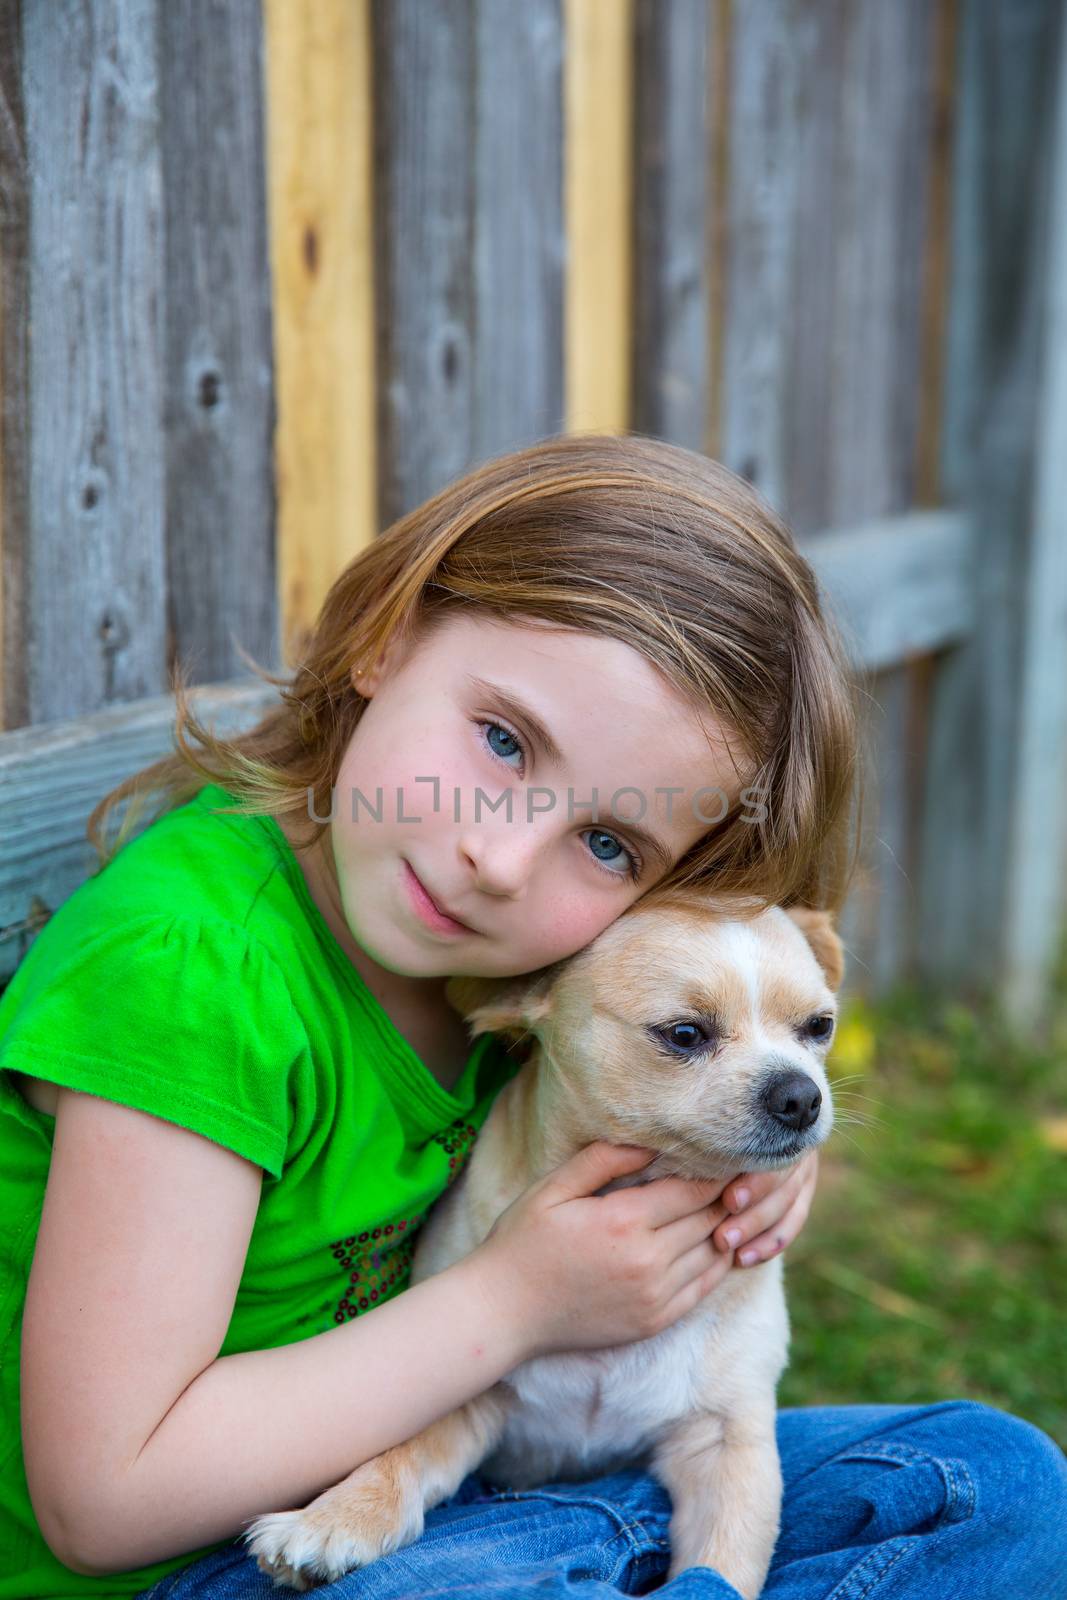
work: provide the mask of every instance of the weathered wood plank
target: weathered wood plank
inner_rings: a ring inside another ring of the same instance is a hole
[[[655,0],[638,0],[635,9],[634,182],[634,327],[632,387],[634,428],[693,449],[703,448],[708,415],[708,284],[706,252],[710,130],[708,95],[709,60],[707,0],[674,0],[666,7]]]
[[[840,122],[835,173],[840,231],[834,278],[832,368],[827,434],[830,444],[827,521],[898,513],[915,502],[919,461],[920,367],[928,168],[931,154],[934,79],[927,66],[933,54],[936,10],[927,0],[899,0],[892,6],[868,0],[850,9],[842,45]],[[875,992],[911,975],[916,959],[915,831],[921,776],[911,737],[921,678],[907,666],[900,666],[871,683],[872,736],[879,787],[877,822],[868,846],[878,885],[873,921],[863,945]]]
[[[915,753],[911,731],[915,716],[909,675],[896,668],[867,675],[863,681],[868,703],[860,732],[866,784],[861,862],[838,926],[848,953],[848,987],[870,995],[884,992],[902,977],[902,953],[897,939],[885,936],[884,928],[896,929],[910,920],[914,899],[914,880],[907,851],[912,787],[909,776]]]
[[[563,368],[563,25],[560,0],[527,0],[519,7],[499,6],[495,0],[478,0],[475,6],[474,213],[474,308],[476,329],[473,405],[473,445],[476,461],[519,447],[545,434],[561,432],[565,424]]]
[[[33,621],[26,640],[25,715],[30,722],[48,721],[156,692],[166,684],[165,471],[163,453],[163,242],[155,0],[58,0],[24,8],[24,76],[31,221],[29,271],[33,336],[30,348],[30,523],[22,581],[23,601]]]
[[[28,677],[26,666],[30,619],[24,593],[29,517],[29,188],[22,81],[23,55],[21,0],[0,7],[0,729],[23,725],[28,719]]]
[[[830,588],[839,587],[856,659],[873,674],[870,750],[873,773],[887,775],[866,845],[866,886],[848,924],[856,965],[878,986],[906,970],[912,946],[909,860],[918,768],[898,762],[915,719],[913,686],[888,670],[906,653],[921,650],[966,626],[969,605],[960,564],[967,542],[961,525],[933,523],[927,571],[916,526],[902,516],[914,500],[918,456],[919,354],[924,301],[925,175],[932,136],[932,78],[925,68],[938,14],[923,0],[886,7],[874,0],[793,0],[775,7],[733,5],[730,20],[729,190],[725,201],[727,254],[720,411],[723,458],[787,514],[813,560],[823,540]],[[855,533],[816,532],[900,516],[909,540],[894,559],[883,544],[897,521]],[[887,584],[883,597],[863,579],[865,551]]]
[[[941,460],[949,290],[949,254],[952,220],[952,169],[955,126],[957,49],[960,0],[935,0],[932,46],[929,165],[925,176],[927,217],[924,246],[917,429],[916,504],[932,506],[942,503]]]
[[[707,394],[704,452],[715,459],[723,458],[723,383],[728,277],[727,217],[729,193],[731,86],[733,81],[731,0],[709,0],[707,47],[708,123],[706,212],[707,334],[706,342]]]
[[[830,526],[847,519],[896,513],[914,502],[918,458],[919,372],[923,247],[927,221],[925,177],[929,163],[933,82],[927,66],[932,54],[935,10],[927,0],[899,0],[888,6],[876,0],[849,7],[840,78],[841,103],[836,172],[839,237],[834,288],[831,354],[833,377],[826,427],[832,446],[829,498],[823,519]]]
[[[918,451],[919,367],[927,168],[933,134],[933,79],[925,64],[936,34],[939,9],[919,0],[884,6],[877,0],[790,0],[779,6],[734,5],[716,47],[729,49],[729,174],[725,206],[725,295],[718,412],[721,458],[760,488],[802,535],[861,518],[897,513],[913,502]]]
[[[854,661],[868,672],[887,672],[908,658],[941,649],[967,638],[974,626],[973,537],[969,521],[963,513],[945,510],[913,512],[848,528],[837,528],[797,542],[830,595],[835,615],[852,650]]]
[[[721,454],[730,466],[755,482],[801,533],[902,510],[911,502],[916,451],[925,169],[931,135],[931,85],[924,65],[937,13],[923,0],[885,7],[872,0],[847,6],[836,0],[792,0],[780,6],[732,6],[728,32],[731,65],[726,246],[728,256],[722,382]]]
[[[515,12],[483,0],[426,6],[415,0],[393,0],[374,9],[377,116],[377,260],[382,524],[386,524],[479,461],[563,427],[562,301],[562,51],[559,0],[537,0]]]
[[[1035,1021],[1042,1008],[1062,905],[1066,717],[1063,708],[1067,614],[1062,485],[1064,446],[1063,206],[1064,202],[1064,16],[1055,0],[1019,0],[1010,7],[968,5],[963,12],[952,297],[943,475],[947,486],[973,512],[977,624],[972,640],[944,660],[933,693],[920,903],[922,964],[930,977],[998,991],[1018,1021]]]
[[[0,978],[11,976],[42,919],[57,908],[96,866],[96,855],[84,832],[93,807],[122,780],[173,750],[174,698],[169,694],[63,721],[19,729],[0,735]],[[199,717],[219,732],[235,732],[252,726],[277,700],[277,690],[258,682],[198,687],[189,697]]]
[[[168,667],[179,651],[193,681],[219,682],[240,673],[238,645],[267,667],[278,663],[274,541],[273,444],[273,368],[263,149],[262,28],[260,0],[236,0],[205,6],[201,0],[168,0],[158,7],[159,102],[165,263],[163,400]]]
[[[813,75],[815,38],[814,19],[792,6],[732,6],[728,36],[718,46],[729,50],[728,179],[719,203],[724,209],[724,330],[719,404],[721,457],[729,467],[751,481],[781,510],[790,505],[785,436],[789,410],[789,331],[796,312],[794,260],[799,238],[797,189],[805,147],[799,137],[816,119],[833,124],[820,100],[801,96],[801,85]],[[832,238],[832,216],[823,218],[817,236]]]
[[[389,0],[373,7],[374,75],[377,97],[375,144],[376,324],[379,331],[378,372],[379,422],[379,517],[383,527],[461,472],[473,458],[474,285],[470,267],[473,221],[473,21],[469,3],[425,6],[418,0]]]
[[[733,5],[717,9],[715,51],[726,56],[725,84],[728,95],[726,177],[716,198],[724,257],[715,269],[722,286],[720,368],[713,375],[721,459],[760,488],[803,535],[828,525],[828,414],[831,402],[834,273],[838,249],[836,172],[842,43],[847,19],[840,0],[791,0],[780,6]]]
[[[1050,114],[1048,200],[1035,230],[1043,256],[1042,347],[1037,388],[1033,478],[1021,657],[1018,726],[1019,758],[1007,862],[1004,968],[1000,976],[1000,991],[1010,1015],[1028,1019],[1043,1009],[1067,918],[1067,25],[1060,11],[1058,53]]]

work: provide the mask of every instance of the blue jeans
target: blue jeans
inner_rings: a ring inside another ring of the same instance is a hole
[[[1067,1457],[1045,1432],[1018,1417],[975,1401],[955,1400],[925,1405],[861,1405],[782,1409],[776,1426],[784,1481],[782,1525],[762,1600],[1052,1600],[1067,1598]],[[319,1600],[409,1600],[414,1597],[567,1596],[579,1592],[589,1600],[658,1591],[676,1600],[737,1600],[737,1590],[710,1568],[691,1567],[666,1583],[670,1502],[667,1491],[645,1471],[627,1470],[580,1484],[555,1483],[524,1491],[494,1491],[474,1472],[453,1497],[429,1512],[420,1540],[311,1593]],[[281,1600],[282,1595],[238,1541],[159,1581],[140,1600]]]

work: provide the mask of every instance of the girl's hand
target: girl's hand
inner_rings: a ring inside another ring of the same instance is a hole
[[[735,1249],[735,1265],[746,1266],[769,1259],[786,1248],[797,1237],[807,1220],[815,1191],[818,1169],[818,1150],[812,1150],[791,1166],[774,1171],[743,1173],[731,1181],[721,1199],[731,1213],[714,1231],[712,1238],[716,1248],[725,1253]]]
[[[523,1359],[553,1351],[601,1348],[652,1337],[694,1307],[730,1271],[734,1255],[716,1250],[710,1240],[714,1227],[729,1220],[719,1198],[726,1182],[663,1177],[601,1195],[596,1191],[613,1179],[650,1164],[655,1151],[598,1141],[586,1146],[520,1194],[497,1218],[485,1240],[473,1253],[490,1317],[510,1327]]]

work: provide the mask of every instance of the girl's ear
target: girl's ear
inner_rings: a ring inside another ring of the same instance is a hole
[[[829,911],[796,905],[782,908],[805,935],[822,970],[830,989],[837,992],[843,977],[845,962],[843,944],[833,926],[832,917]]]
[[[485,977],[457,976],[448,980],[444,993],[449,1003],[467,1022],[472,1039],[485,1032],[497,1032],[521,1036],[533,1030],[548,1014],[551,1008],[551,991],[557,970],[554,966],[536,974],[516,977]]]
[[[368,668],[364,662],[358,662],[353,665],[350,672],[350,681],[357,692],[365,699],[371,698],[376,692],[384,678],[400,663],[406,654],[406,644],[395,635],[388,643],[377,664],[372,668]]]

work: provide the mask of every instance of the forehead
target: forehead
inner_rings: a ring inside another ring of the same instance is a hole
[[[675,907],[668,911],[635,912],[621,918],[582,956],[597,1006],[642,1021],[671,1012],[711,1013],[739,1021],[758,1012],[766,1019],[788,1021],[833,1002],[833,995],[802,931],[777,907],[747,921],[725,920],[701,911]]]
[[[483,675],[508,675],[513,685],[551,696],[562,690],[562,705],[579,700],[585,687],[600,697],[628,705],[636,689],[643,701],[654,702],[660,714],[666,710],[692,730],[699,730],[700,747],[707,750],[707,735],[718,727],[710,706],[702,710],[685,697],[641,652],[623,641],[576,628],[565,628],[534,618],[507,620],[464,610],[445,615],[423,647],[435,656],[467,668],[475,658]]]

